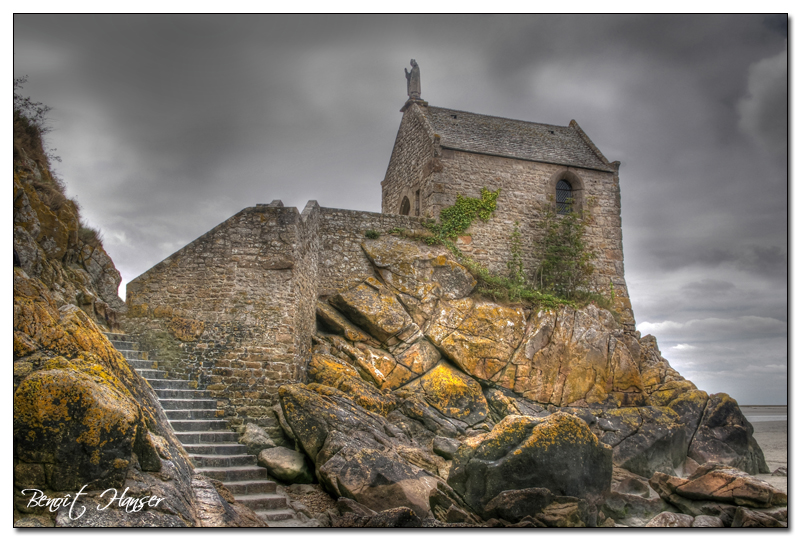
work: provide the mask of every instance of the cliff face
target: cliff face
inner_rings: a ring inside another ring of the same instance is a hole
[[[46,165],[26,156],[24,150],[15,151],[14,170],[14,266],[22,268],[29,277],[39,279],[49,290],[52,298],[58,306],[72,304],[81,308],[89,317],[103,328],[113,330],[117,328],[120,313],[127,308],[116,292],[122,278],[92,230],[81,227],[78,205],[64,196],[63,190],[51,174]]]

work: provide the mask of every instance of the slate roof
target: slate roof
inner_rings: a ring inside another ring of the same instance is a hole
[[[574,121],[568,126],[556,126],[490,116],[443,108],[430,106],[419,108],[430,123],[434,133],[440,135],[442,147],[486,154],[608,171],[614,170],[607,161]]]

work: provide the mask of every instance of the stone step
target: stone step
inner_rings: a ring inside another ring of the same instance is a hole
[[[257,460],[255,456],[249,454],[229,455],[198,455],[190,454],[189,456],[196,467],[203,468],[215,468],[238,467],[250,466],[257,465]]]
[[[138,340],[138,335],[134,334],[112,333],[103,333],[110,341],[120,341],[131,340],[135,341]]]
[[[240,495],[268,493],[276,493],[277,485],[274,481],[268,480],[245,480],[243,481],[237,481],[225,482],[224,485],[236,498]]]
[[[109,341],[119,352],[126,351],[135,351],[139,350],[139,346],[138,342],[134,341],[124,340],[119,340],[113,339]]]
[[[195,390],[197,389],[190,386],[190,382],[196,385],[197,384],[192,381],[177,379],[168,379],[159,377],[155,378],[145,377],[148,381],[153,389],[163,389],[186,390]],[[141,370],[144,371],[153,371],[151,370]],[[159,372],[166,374],[166,372]]]
[[[201,454],[204,455],[233,455],[246,453],[247,447],[241,444],[232,443],[230,444],[184,444],[183,446],[187,453],[195,455]]]
[[[137,369],[136,371],[144,378],[147,380],[159,380],[166,379],[168,375],[166,371],[154,369]]]
[[[268,479],[267,469],[255,465],[253,466],[231,467],[217,467],[195,468],[196,473],[221,481],[224,483],[247,480],[264,480]]]
[[[204,432],[177,432],[175,433],[179,441],[183,444],[198,444],[229,443],[238,443],[238,434],[232,431],[206,431]]]
[[[211,399],[211,393],[206,390],[185,390],[163,389],[154,389],[155,392],[159,399],[194,399],[207,400]]]
[[[148,360],[148,354],[146,351],[130,350],[118,350],[123,356],[125,358],[129,360]]]
[[[273,494],[262,494],[240,495],[235,497],[237,502],[239,502],[256,511],[263,510],[288,509],[288,507],[285,496],[275,493]]]
[[[167,417],[170,421],[175,420],[199,420],[203,419],[208,420],[212,420],[219,419],[217,409],[187,409],[179,410],[173,409],[164,411]]]
[[[157,362],[152,360],[136,360],[128,359],[127,361],[130,366],[138,371],[139,370],[147,369],[152,370],[157,370]]]
[[[159,399],[161,406],[166,411],[180,409],[215,409],[217,406],[217,401],[214,399],[179,399],[170,398],[166,399]]]
[[[179,432],[191,432],[214,431],[221,431],[229,428],[228,421],[221,419],[213,419],[211,420],[205,419],[199,420],[170,420],[170,423],[174,431]]]
[[[269,523],[278,522],[276,525],[270,525],[273,527],[281,527],[280,521],[290,520],[294,521],[295,516],[294,512],[287,508],[287,509],[260,510],[255,512],[261,518]]]

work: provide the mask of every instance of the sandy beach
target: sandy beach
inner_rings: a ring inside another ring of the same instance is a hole
[[[787,467],[787,443],[788,421],[788,410],[786,406],[741,406],[741,410],[754,427],[754,435],[764,453],[767,464],[772,472],[779,466]],[[788,477],[776,476],[769,474],[760,474],[759,478],[786,492],[788,488]]]

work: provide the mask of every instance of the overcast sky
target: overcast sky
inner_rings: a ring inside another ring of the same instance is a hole
[[[51,106],[49,144],[63,160],[55,166],[90,225],[101,229],[106,247],[126,283],[242,208],[278,199],[301,209],[310,198],[326,206],[380,212],[381,186],[407,95],[403,70],[414,57],[421,68],[422,95],[431,105],[563,126],[575,119],[610,161],[619,160],[626,276],[640,332],[657,336],[662,354],[686,377],[708,392],[728,392],[742,404],[784,404],[787,396],[787,20],[785,16],[63,16],[25,15],[14,17],[14,76],[27,75],[26,95]]]

